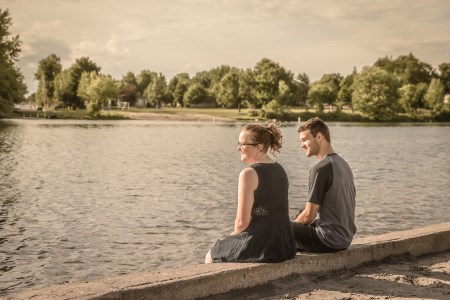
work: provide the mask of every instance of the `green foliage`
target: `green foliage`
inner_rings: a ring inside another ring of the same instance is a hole
[[[445,103],[444,98],[444,91],[445,87],[439,79],[433,78],[424,97],[426,102],[428,106],[432,111],[432,115],[436,117],[445,112],[449,110],[449,102]]]
[[[167,96],[166,92],[167,84],[165,77],[163,74],[159,73],[149,84],[144,92],[144,96],[148,97],[149,102],[151,105],[159,107],[161,103],[166,102]]]
[[[130,71],[131,72],[127,72],[127,74],[123,76],[122,81],[123,83],[136,86],[138,85],[137,83],[137,79],[134,73]]]
[[[188,89],[190,85],[191,81],[188,73],[182,73],[175,75],[170,81],[167,87],[167,91],[171,98],[171,100],[176,106],[176,104],[183,105],[183,100],[184,96]]]
[[[365,67],[361,73],[355,78],[354,87],[354,91],[352,95],[352,103],[354,108],[368,115],[371,119],[378,120],[389,120],[393,118],[398,111],[399,107],[398,100],[398,82],[394,76],[381,68],[375,66],[373,67]]]
[[[20,46],[21,42],[18,35],[16,36],[10,37],[9,29],[12,24],[12,20],[8,9],[0,9],[0,56],[6,59],[11,62],[16,60],[21,51]]]
[[[88,73],[92,72],[99,73],[101,68],[98,66],[87,57],[84,57],[77,59],[75,63],[71,66],[70,71],[70,75],[69,88],[70,92],[65,94],[71,98],[65,99],[68,102],[63,102],[65,106],[79,108],[83,108],[84,104],[83,99],[79,97],[77,93],[80,80],[83,73]]]
[[[439,65],[439,73],[440,71],[439,77],[441,81],[444,86],[444,93],[446,94],[450,94],[450,63],[443,63]]]
[[[134,106],[137,100],[138,95],[137,88],[135,85],[127,83],[121,82],[120,87],[119,96],[120,100],[129,103],[130,106]]]
[[[339,84],[343,77],[339,74],[333,73],[331,74],[326,74],[322,77],[320,81],[314,83],[309,90],[308,94],[308,98],[310,105],[314,106],[315,109],[319,111],[323,111],[325,104],[331,105],[335,103],[338,95],[339,89]]]
[[[278,113],[279,113],[283,112],[285,107],[278,102],[279,101],[273,100],[267,103],[263,106],[263,110],[268,111],[272,111]]]
[[[35,100],[37,104],[43,106],[47,106],[57,104],[58,99],[54,97],[55,93],[55,79],[58,74],[62,71],[61,59],[54,54],[52,54],[47,57],[39,61],[37,71],[34,75],[35,79],[39,82]]]
[[[283,79],[278,82],[278,88],[277,97],[275,100],[281,105],[287,106],[292,105],[293,105],[296,91],[295,86],[291,84],[286,83]]]
[[[207,71],[200,71],[202,72],[197,72],[196,75],[192,78],[192,82],[198,84],[202,86],[203,88],[208,89],[211,87],[212,83],[212,79],[209,72]]]
[[[336,101],[338,95],[339,89],[339,85],[343,78],[340,74],[336,73],[329,74],[325,74],[319,81],[314,83],[309,90],[308,94],[308,98],[309,102],[316,110],[320,111],[324,111],[324,105],[333,105]]]
[[[237,107],[241,100],[239,97],[240,86],[239,75],[238,70],[233,69],[223,76],[223,77],[219,83],[217,91],[217,101],[219,105],[226,107]]]
[[[196,73],[196,74],[192,79],[192,83],[200,84],[204,88],[208,91],[209,97],[217,100],[217,102],[222,102],[226,107],[228,100],[223,100],[224,94],[224,87],[220,86],[222,85],[221,80],[230,72],[238,72],[237,68],[232,68],[227,65],[222,65],[212,69],[208,71],[204,71]],[[213,103],[210,98],[208,103]],[[219,95],[219,93],[220,92],[223,94]]]
[[[73,80],[71,75],[71,71],[68,69],[57,74],[54,80],[54,98],[64,105],[69,106],[71,102],[76,96],[76,91],[74,92],[72,87],[73,83]]]
[[[310,81],[309,76],[305,73],[301,73],[299,74],[298,74],[294,83],[296,87],[295,92],[296,90],[296,94],[293,101],[292,105],[297,106],[306,106],[306,105],[308,94],[310,87]]]
[[[258,101],[257,105],[262,105],[273,100],[279,100],[280,93],[279,87],[280,81],[284,81],[286,85],[288,85],[290,90],[293,85],[293,74],[287,71],[277,63],[267,58],[264,58],[255,65],[253,72],[255,83],[255,88],[256,96]],[[291,99],[286,99],[282,99],[286,102],[291,102]],[[291,98],[293,94],[292,92]]]
[[[193,83],[189,88],[185,94],[184,97],[183,101],[184,105],[188,106],[192,104],[212,103],[214,100],[209,94],[207,89],[200,84],[198,83]]]
[[[401,87],[399,91],[400,93],[400,103],[403,108],[406,112],[417,112],[418,109],[424,107],[424,97],[428,87],[426,83],[420,83],[416,85],[412,84],[407,84]]]
[[[0,7],[0,117],[8,114],[12,111],[14,103],[19,103],[25,99],[26,88],[23,76],[19,69],[15,64],[15,62],[21,50],[19,36],[10,37],[9,27],[12,25],[12,20],[7,9],[5,10]]]
[[[120,87],[120,83],[116,81],[109,75],[104,75],[98,74],[94,71],[88,73],[86,72],[83,73],[79,82],[78,95],[79,97],[88,103],[87,110],[89,114],[95,117],[99,115],[101,110],[108,100],[117,99]]]
[[[374,65],[396,76],[400,80],[402,85],[409,84],[430,83],[431,79],[436,75],[431,65],[423,62],[418,59],[411,53],[408,55],[399,56],[393,60],[393,59],[386,57],[378,59]]]
[[[241,104],[245,104],[248,107],[256,107],[257,99],[255,95],[255,87],[256,85],[253,73],[254,72],[250,69],[244,69],[246,70],[241,70],[239,73],[239,93],[238,97]]]
[[[129,103],[130,106],[134,106],[136,102],[138,96],[138,92],[137,87],[138,86],[137,79],[134,73],[133,72],[129,72],[125,75],[124,75],[121,81],[119,95],[120,99],[125,102]]]
[[[221,80],[223,79],[225,75],[231,72],[237,72],[237,69],[231,67],[227,65],[222,65],[220,66],[212,69],[208,72],[208,76],[210,79],[210,85],[208,89],[211,94],[216,95],[220,85]]]
[[[346,107],[350,107],[353,111],[352,102],[352,95],[354,90],[353,85],[354,79],[357,74],[356,70],[354,70],[353,73],[347,76],[343,79],[342,79],[340,83],[340,87],[336,100],[336,106],[340,108]]]
[[[158,75],[156,72],[154,72],[147,70],[142,70],[138,75],[136,78],[137,87],[137,91],[142,95],[144,94],[144,92],[147,88],[150,83],[153,82]]]

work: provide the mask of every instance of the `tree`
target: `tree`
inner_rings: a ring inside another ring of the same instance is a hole
[[[21,50],[20,45],[21,43],[18,35],[16,36],[10,37],[9,27],[13,24],[8,10],[0,9],[0,117],[9,113],[12,111],[14,103],[19,103],[25,100],[26,87],[24,83],[24,77],[15,63]]]
[[[121,82],[120,84],[119,97],[121,101],[129,103],[130,106],[134,106],[136,103],[138,96],[138,94],[136,86],[128,83]]]
[[[418,109],[424,107],[424,97],[426,93],[428,86],[426,83],[420,83],[416,85],[412,84],[407,84],[402,86],[399,91],[400,93],[400,103],[403,108],[406,112],[417,112]]]
[[[279,105],[283,107],[288,106],[292,106],[294,103],[296,91],[295,86],[284,81],[285,80],[280,80],[278,83],[278,88],[277,95],[276,99],[274,99]]]
[[[337,107],[342,108],[346,106],[351,108],[353,113],[352,101],[353,85],[354,79],[357,74],[357,72],[355,68],[352,73],[353,74],[348,75],[343,79],[342,79],[340,83],[340,87],[339,91],[337,95],[336,103]]]
[[[279,99],[279,82],[282,81],[290,88],[293,84],[293,74],[287,71],[277,63],[267,58],[264,58],[255,65],[255,67],[253,71],[255,83],[256,83],[255,88],[258,101],[260,105],[262,105],[273,100]]]
[[[92,96],[89,90],[90,87],[92,83],[96,78],[97,80],[98,74],[95,72],[84,72],[82,74],[78,85],[77,96],[81,98],[84,102],[88,102],[91,100],[91,96]]]
[[[308,98],[310,103],[319,111],[324,111],[324,104],[333,105],[336,101],[339,90],[339,85],[343,78],[339,73],[332,73],[323,75],[321,79],[317,82],[313,84],[308,93]]]
[[[218,95],[217,96],[220,87],[220,83],[223,78],[232,70],[236,71],[237,69],[231,67],[227,65],[222,65],[214,68],[209,71],[208,72],[208,76],[210,79],[210,85],[208,89],[209,92],[211,96],[217,99]]]
[[[130,71],[125,75],[123,76],[122,81],[124,83],[131,85],[137,86],[137,79],[134,73]]]
[[[36,93],[35,94],[35,103],[36,103],[44,107],[44,110],[46,106],[50,105],[50,99],[51,99],[48,95],[47,85],[45,81],[45,77],[43,76],[42,76],[39,81],[38,87],[39,87]]]
[[[423,82],[429,84],[432,78],[436,75],[431,65],[423,62],[418,59],[411,53],[407,55],[400,56],[393,60],[387,57],[378,59],[374,65],[396,76],[400,80],[402,85],[409,84],[417,84]]]
[[[90,115],[94,116],[98,116],[103,106],[108,100],[117,98],[119,91],[119,82],[115,81],[110,75],[106,75],[98,74],[94,71],[90,72],[83,72],[79,82],[78,96],[84,100],[88,102],[87,110]]]
[[[38,65],[38,69],[34,75],[35,79],[39,81],[35,100],[37,104],[44,106],[53,105],[57,103],[57,99],[54,97],[55,87],[55,79],[58,74],[62,71],[62,67],[60,58],[54,54],[52,54],[47,57],[39,61]]]
[[[424,97],[426,102],[431,110],[433,116],[437,116],[444,112],[444,111],[448,110],[448,103],[444,103],[444,92],[445,88],[441,81],[439,79],[433,78]]]
[[[188,73],[182,73],[175,75],[169,82],[167,88],[167,92],[174,106],[178,104],[183,106],[183,100],[184,96],[188,89],[191,81]]]
[[[192,77],[192,82],[195,83],[197,83],[204,87],[205,89],[209,89],[211,87],[212,83],[212,79],[209,72],[205,71],[200,71],[202,72],[197,72],[193,78]]]
[[[239,97],[240,84],[239,79],[239,70],[233,67],[220,81],[217,91],[217,100],[218,104],[227,107],[236,107],[240,106],[241,99]]]
[[[98,66],[87,57],[83,57],[75,60],[77,61],[70,67],[69,72],[70,77],[69,82],[68,91],[64,93],[66,97],[63,99],[61,99],[64,105],[69,107],[80,108],[84,108],[84,102],[77,94],[79,82],[83,73],[86,72],[86,73],[93,72],[99,73],[101,68]]]
[[[399,84],[397,80],[393,75],[378,67],[365,67],[359,75],[355,77],[354,87],[354,91],[352,95],[352,104],[355,109],[367,114],[371,118],[377,120],[389,120],[395,115],[398,110],[398,88]]]
[[[138,96],[138,92],[137,87],[138,85],[136,77],[133,72],[128,72],[127,74],[123,76],[121,83],[120,90],[120,95],[121,100],[129,103],[129,105],[133,106],[136,102]]]
[[[61,72],[55,77],[54,82],[54,98],[58,101],[64,106],[70,107],[72,100],[76,97],[76,93],[74,93],[72,86],[72,78],[70,70],[66,69]]]
[[[142,95],[143,95],[145,90],[151,82],[153,82],[158,75],[156,72],[153,72],[149,70],[142,70],[138,75],[136,78],[137,87],[137,91]]]
[[[308,95],[308,100],[309,104],[313,106],[317,111],[321,112],[324,110],[324,106],[327,102],[328,103],[334,99],[334,93],[328,84],[324,83],[318,82],[314,83],[309,90]]]
[[[209,96],[208,90],[199,83],[193,83],[185,94],[183,101],[184,105],[188,106],[192,104],[209,103],[213,102],[212,97]]]
[[[166,93],[167,83],[165,77],[162,73],[159,73],[155,79],[149,84],[144,92],[144,96],[148,98],[150,103],[158,108],[162,102],[166,102],[167,96],[166,98]]]
[[[439,65],[439,73],[440,71],[439,77],[441,81],[444,86],[444,93],[447,94],[445,95],[450,94],[450,63],[443,63]]]
[[[256,83],[253,75],[253,71],[250,69],[244,69],[246,70],[241,70],[239,74],[239,92],[238,97],[240,101],[239,102],[239,103],[244,104],[245,104],[249,107],[256,107],[257,99],[255,93]],[[238,103],[238,105],[240,110],[240,106]]]
[[[299,73],[296,77],[294,83],[296,86],[296,94],[294,102],[295,107],[296,106],[306,106],[306,103],[310,86],[310,80],[309,76],[305,73]]]

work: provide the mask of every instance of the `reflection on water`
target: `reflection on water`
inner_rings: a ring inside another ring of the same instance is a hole
[[[105,121],[18,120],[0,123],[0,278],[1,294],[15,292],[25,288],[69,281],[84,281],[123,274],[149,271],[158,268],[201,263],[206,252],[219,237],[232,231],[236,204],[237,178],[242,166],[235,148],[241,124],[211,124],[196,122]],[[450,172],[450,160],[446,154],[450,146],[450,126],[357,126],[333,122],[330,126],[334,149],[347,160],[354,170],[357,192],[357,213],[358,237],[449,221],[450,209],[448,203]],[[291,217],[303,206],[307,190],[308,169],[316,162],[314,158],[306,158],[300,149],[295,124],[283,124],[283,149],[276,159],[284,166],[290,179]]]

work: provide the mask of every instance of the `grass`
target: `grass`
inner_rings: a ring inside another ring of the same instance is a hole
[[[84,119],[113,120],[128,119],[128,117],[121,112],[128,112],[137,114],[142,113],[146,113],[166,115],[204,115],[214,117],[222,117],[238,121],[244,121],[267,120],[275,119],[281,121],[292,121],[296,122],[299,118],[302,120],[306,120],[317,115],[325,121],[354,122],[375,122],[367,116],[359,112],[352,112],[351,110],[331,111],[318,112],[313,109],[297,108],[289,108],[279,112],[268,111],[263,113],[261,110],[247,109],[241,109],[241,112],[237,109],[215,108],[174,108],[164,107],[160,109],[148,108],[131,108],[127,110],[103,110],[99,116],[95,117],[90,116],[85,109],[69,110],[58,110],[45,112],[46,118],[67,119]],[[387,122],[433,122],[437,120],[431,116],[430,111],[421,111],[415,114],[399,114]],[[44,112],[35,112],[17,113],[13,113],[10,117],[17,118],[25,117],[29,118],[44,117]],[[440,121],[449,121],[445,119]]]
[[[160,109],[148,108],[144,109],[140,108],[131,108],[125,111],[131,112],[142,113],[167,114],[180,115],[205,115],[212,116],[229,118],[235,120],[244,120],[255,119],[248,114],[249,109],[241,109],[241,113],[237,109],[215,108],[185,108],[187,107],[179,108],[174,108],[164,107]]]

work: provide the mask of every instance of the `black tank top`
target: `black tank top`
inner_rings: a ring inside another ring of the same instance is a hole
[[[256,172],[258,176],[258,186],[254,193],[254,202],[251,213],[252,217],[269,216],[288,216],[289,212],[288,201],[288,192],[289,184],[287,175],[283,167],[277,163],[256,163],[251,166]]]

